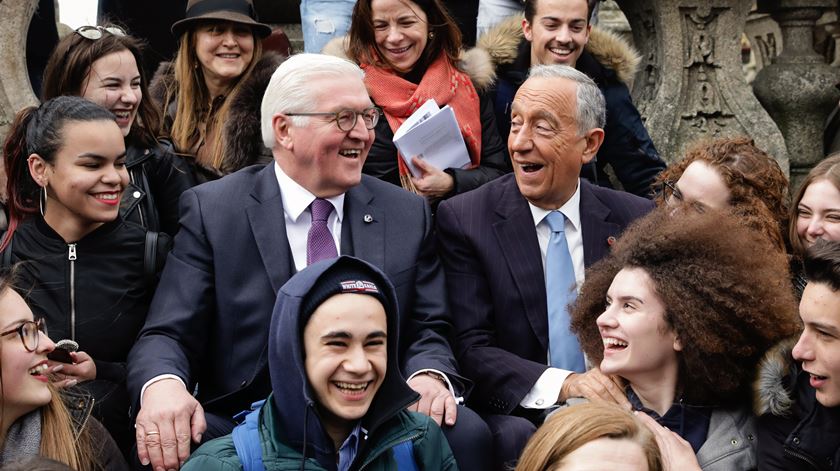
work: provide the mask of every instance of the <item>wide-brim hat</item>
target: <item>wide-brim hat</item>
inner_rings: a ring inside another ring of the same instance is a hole
[[[188,28],[198,22],[206,20],[213,20],[228,21],[249,26],[259,38],[265,38],[271,34],[271,27],[257,21],[257,15],[251,0],[189,0],[186,9],[185,18],[174,23],[171,28],[172,33],[177,37],[181,36]]]

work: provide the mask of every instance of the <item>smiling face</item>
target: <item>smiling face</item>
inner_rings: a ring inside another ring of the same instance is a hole
[[[91,64],[90,70],[82,86],[80,96],[89,100],[109,110],[117,117],[116,121],[123,135],[127,136],[136,117],[142,96],[140,85],[141,79],[135,58],[129,49],[105,55]]]
[[[288,116],[277,114],[273,119],[276,141],[283,151],[274,153],[278,163],[286,174],[317,197],[326,198],[336,196],[359,184],[361,180],[361,170],[374,139],[374,131],[366,128],[363,119],[357,118],[356,124],[351,130],[346,132],[339,129],[333,116],[312,116],[307,118],[304,126],[296,126]],[[348,109],[360,112],[373,106],[363,82],[358,78],[323,77],[312,81],[312,90],[322,90],[312,108],[314,112],[335,112]]]
[[[819,179],[812,182],[806,189],[799,203],[796,216],[796,229],[802,246],[809,247],[819,238],[832,241],[840,241],[840,191],[828,179]]]
[[[569,79],[535,77],[527,80],[518,90],[512,105],[511,126],[508,144],[517,184],[524,197],[534,205],[544,209],[557,209],[569,199],[576,189],[581,167],[592,159],[597,151],[600,141],[594,144],[590,140],[591,130],[580,137],[576,120],[577,84]]]
[[[682,348],[675,333],[665,320],[666,307],[654,288],[654,284],[647,272],[640,268],[624,268],[616,274],[607,293],[606,311],[597,318],[597,325],[604,344],[604,357],[600,365],[602,372],[621,376],[631,383],[641,383],[651,378],[665,375],[674,380],[678,372],[678,353]]]
[[[422,55],[428,41],[429,34],[427,16],[419,6],[410,0],[372,0],[371,5],[374,34],[377,49],[380,55],[390,63],[398,73],[407,73],[413,68]]]
[[[308,381],[317,398],[325,427],[330,435],[345,437],[352,429],[354,423],[366,414],[385,376],[387,365],[387,322],[383,305],[375,298],[366,294],[342,293],[329,298],[314,311],[304,329],[305,366]]]
[[[195,51],[201,66],[205,79],[214,82],[217,86],[228,87],[243,74],[253,59],[254,45],[254,36],[252,30],[247,26],[237,23],[221,21],[203,24],[195,29]]]
[[[595,471],[607,469],[620,469],[630,471],[648,471],[647,458],[641,446],[636,442],[626,439],[617,439],[604,437],[591,441],[576,449],[563,458],[558,467],[553,467],[551,471]]]
[[[832,291],[831,287],[823,283],[809,283],[805,287],[800,304],[800,316],[804,325],[804,329],[792,352],[795,359],[802,362],[802,368],[810,374],[810,385],[816,389],[816,398],[825,407],[840,407],[840,292]]]
[[[18,334],[14,332],[0,337],[0,369],[2,385],[3,426],[7,427],[18,418],[50,402],[51,394],[48,384],[49,380],[45,373],[47,360],[46,355],[54,349],[54,343],[44,334],[39,332],[38,347],[32,352],[27,351]],[[17,328],[25,321],[34,321],[33,314],[23,299],[13,289],[7,288],[0,293],[0,332],[4,332]]]
[[[35,153],[29,157],[29,167],[31,176],[39,186],[46,186],[48,195],[45,211],[45,221],[61,234],[66,235],[60,228],[72,227],[71,232],[79,236],[86,234],[105,222],[114,220],[118,215],[120,198],[123,190],[128,183],[128,176],[125,166],[125,151],[124,140],[119,128],[113,121],[66,122],[61,130],[64,145],[56,152],[52,163],[48,163]]]
[[[665,202],[669,204],[674,204],[680,201],[690,205],[700,212],[710,209],[720,210],[728,207],[731,193],[719,171],[705,162],[698,160],[688,165],[679,179],[674,185],[677,191]]]
[[[561,64],[574,67],[588,41],[591,28],[588,22],[588,13],[587,0],[538,0],[533,21],[523,20],[523,32],[526,39],[531,42],[531,65],[544,64]]]

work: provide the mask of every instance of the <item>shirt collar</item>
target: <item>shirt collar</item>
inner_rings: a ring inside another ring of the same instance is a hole
[[[345,440],[338,451],[339,458],[338,467],[338,471],[343,471],[349,469],[355,458],[358,453],[358,451],[362,433],[368,434],[361,426],[361,422],[358,422],[350,434]]]
[[[297,222],[300,216],[310,205],[317,197],[295,181],[284,172],[276,161],[274,164],[276,177],[280,188],[283,207],[285,212],[293,222]],[[329,198],[325,199],[333,204],[339,223],[343,220],[343,208],[345,193]]]
[[[556,209],[562,213],[571,223],[576,231],[580,231],[580,209],[579,205],[580,201],[580,182],[579,179],[574,194],[560,207]],[[549,210],[537,207],[529,202],[528,204],[534,221],[535,226],[539,225],[543,220],[552,210]]]

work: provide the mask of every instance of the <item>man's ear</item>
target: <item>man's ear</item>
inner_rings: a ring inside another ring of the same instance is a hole
[[[272,127],[277,145],[289,151],[293,150],[293,138],[291,118],[281,113],[277,113],[272,118]]]
[[[37,154],[33,153],[28,157],[27,162],[30,175],[39,187],[46,187],[48,184],[48,173],[49,166],[43,158]]]
[[[593,128],[586,132],[584,136],[585,144],[586,146],[582,154],[582,163],[585,164],[590,162],[596,155],[604,139],[604,130],[600,128]]]
[[[523,18],[522,23],[522,28],[523,34],[527,41],[531,42],[532,40],[532,33],[531,26],[528,20]]]

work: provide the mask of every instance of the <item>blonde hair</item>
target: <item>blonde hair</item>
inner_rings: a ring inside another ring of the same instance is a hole
[[[602,438],[630,440],[640,446],[646,458],[648,471],[659,471],[663,470],[659,450],[652,432],[629,412],[614,404],[598,403],[585,403],[564,409],[552,415],[533,435],[526,446],[516,467],[516,471],[542,471],[556,468],[571,453],[587,443]]]
[[[182,35],[179,41],[179,47],[174,60],[175,81],[167,87],[163,107],[165,113],[171,101],[176,100],[176,109],[170,134],[176,148],[181,152],[187,152],[195,142],[191,142],[198,133],[198,124],[202,118],[209,118],[200,114],[199,110],[210,102],[209,92],[205,84],[201,65],[195,52],[197,27],[194,27]],[[221,168],[225,157],[224,148],[225,144],[223,128],[235,97],[240,92],[242,85],[251,74],[262,55],[262,43],[254,33],[254,47],[251,61],[228,93],[221,108],[216,112],[212,121],[205,124],[207,130],[205,134],[214,136],[212,142],[204,143],[211,148],[210,163],[216,170]]]

